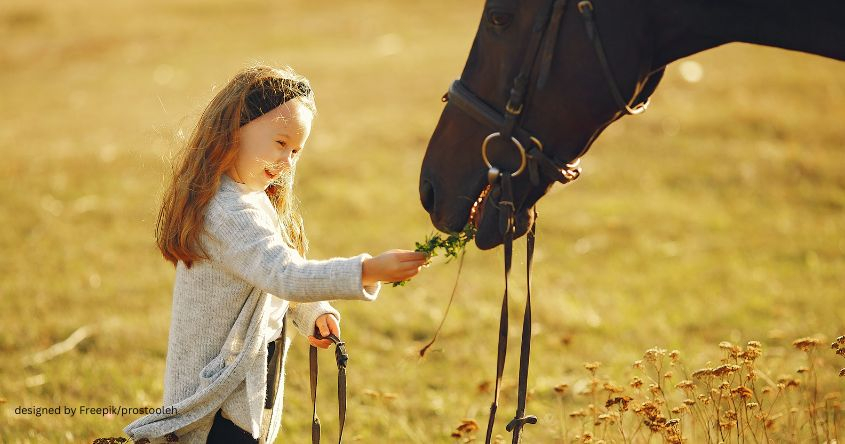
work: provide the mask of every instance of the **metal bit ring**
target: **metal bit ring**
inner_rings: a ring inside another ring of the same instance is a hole
[[[527,163],[525,150],[522,144],[515,137],[511,137],[511,141],[517,148],[520,154],[521,163],[519,167],[515,172],[511,173],[511,177],[516,177],[524,171]],[[492,169],[495,168],[490,162],[487,155],[487,147],[490,140],[496,137],[501,137],[501,132],[494,132],[486,137],[483,142],[481,151],[483,160],[488,169]]]

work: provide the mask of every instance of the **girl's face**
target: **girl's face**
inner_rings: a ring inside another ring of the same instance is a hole
[[[290,172],[295,165],[299,155],[305,144],[310,133],[313,114],[298,98],[286,102],[239,128],[238,133],[238,152],[235,165],[225,172],[229,177],[245,185],[250,191],[263,191],[281,175]]]

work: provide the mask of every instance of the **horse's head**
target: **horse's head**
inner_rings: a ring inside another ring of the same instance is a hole
[[[471,211],[488,184],[488,162],[505,174],[515,174],[523,164],[517,144],[507,137],[491,136],[495,131],[505,134],[509,113],[515,122],[513,136],[525,150],[542,145],[542,154],[560,167],[580,157],[604,128],[625,113],[629,97],[639,101],[649,96],[662,75],[662,69],[651,75],[651,51],[647,38],[645,13],[637,8],[638,3],[625,0],[609,0],[599,3],[603,9],[594,8],[592,2],[556,0],[487,0],[481,21],[461,77],[444,97],[448,101],[429,143],[421,169],[420,199],[437,230],[449,232],[460,231],[469,220]],[[531,208],[554,184],[553,174],[529,174],[529,167],[513,177],[515,217],[515,238],[523,235],[533,222]],[[481,199],[473,222],[477,225],[476,244],[480,249],[490,249],[504,240],[498,228],[498,206],[494,199]],[[482,145],[486,138],[488,142],[486,163],[482,155]],[[602,41],[597,42],[597,26],[601,28]],[[607,67],[602,66],[601,57],[606,57]]]

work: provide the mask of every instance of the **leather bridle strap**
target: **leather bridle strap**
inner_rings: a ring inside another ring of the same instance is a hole
[[[500,214],[499,227],[504,236],[505,280],[505,285],[501,309],[497,353],[496,376],[493,401],[490,408],[485,444],[490,444],[497,410],[502,378],[506,357],[508,334],[508,284],[512,261],[514,209],[512,202],[513,198],[511,179],[509,174],[502,174],[500,189],[501,195],[499,213]]]
[[[520,71],[514,80],[504,114],[500,113],[466,88],[460,80],[456,80],[451,84],[448,92],[443,96],[443,100],[449,102],[487,127],[499,129],[502,138],[507,141],[513,136],[526,142],[527,150],[529,175],[532,185],[537,186],[540,182],[540,172],[552,180],[565,184],[577,177],[577,173],[572,174],[571,170],[576,169],[578,165],[559,161],[542,153],[542,145],[538,139],[517,125],[524,107],[528,81],[538,60],[541,66],[538,84],[542,86],[548,75],[559,28],[565,11],[567,0],[551,0],[550,6],[537,16],[532,28],[532,36],[527,48]],[[568,175],[565,170],[570,170]]]
[[[546,33],[549,37],[545,40],[541,50],[540,63],[540,70],[537,82],[537,89],[541,89],[545,86],[550,70],[556,44],[559,30],[565,10],[567,1],[557,1],[554,5],[548,28]]]
[[[443,96],[443,100],[456,107],[486,127],[491,128],[503,128],[505,124],[505,119],[502,114],[483,101],[476,95],[467,89],[460,79],[455,79],[450,85],[448,92]],[[531,136],[528,132],[517,126],[513,132],[517,138],[524,141],[528,141]]]
[[[504,125],[498,127],[504,140],[509,140],[522,112],[528,87],[528,83],[531,77],[534,66],[537,61],[537,55],[545,37],[556,39],[556,35],[548,36],[549,18],[556,4],[565,4],[567,0],[550,0],[549,6],[542,9],[535,19],[531,31],[531,37],[525,51],[521,68],[513,81],[513,85],[510,91],[508,100],[505,106]]]
[[[347,403],[346,392],[346,369],[348,358],[348,354],[345,347],[345,343],[333,334],[323,337],[315,330],[315,339],[330,339],[335,345],[335,355],[338,368],[338,380],[337,384],[338,402],[339,430],[338,443],[342,442],[343,431],[345,423]],[[316,399],[318,372],[317,348],[311,345],[309,349],[310,373],[310,391],[312,403],[312,444],[319,444],[321,433],[321,426],[316,409]]]
[[[582,0],[577,4],[577,8],[583,18],[586,29],[587,35],[593,46],[607,84],[608,84],[613,98],[620,110],[628,114],[635,115],[642,113],[647,109],[649,103],[648,99],[632,108],[628,104],[623,97],[610,68],[605,51],[602,44],[594,15],[594,9],[592,1],[588,0]]]
[[[512,179],[508,173],[500,176],[499,227],[504,239],[505,285],[500,317],[497,353],[496,378],[493,401],[491,405],[485,439],[485,444],[490,444],[497,410],[502,378],[506,357],[509,319],[508,312],[508,296],[510,271],[512,267],[513,245],[513,232],[515,220],[515,209],[513,205]],[[530,358],[531,324],[532,320],[531,307],[531,295],[530,291],[535,235],[536,220],[537,212],[534,208],[534,223],[527,233],[527,298],[523,321],[520,351],[517,409],[514,417],[506,426],[506,430],[513,433],[512,444],[519,444],[522,430],[525,424],[537,424],[536,416],[525,414],[527,395],[528,373]]]
[[[566,184],[578,176],[571,171],[567,175],[567,170],[575,170],[577,166],[574,161],[569,164],[550,157],[544,153],[534,137],[518,125],[513,131],[516,138],[525,141],[532,141],[526,151],[528,158],[528,170],[532,185],[538,185],[540,172],[551,180]],[[503,128],[505,121],[504,117],[467,89],[460,80],[456,80],[451,83],[448,93],[444,97],[447,101],[483,125],[492,128]]]
[[[506,426],[507,431],[513,431],[513,443],[518,444],[522,428],[526,423],[537,424],[537,418],[532,415],[525,415],[525,407],[527,395],[527,389],[528,369],[530,357],[530,348],[532,325],[531,292],[531,271],[532,267],[537,213],[534,208],[534,223],[529,230],[527,234],[527,257],[526,280],[526,289],[527,293],[522,330],[519,370],[517,410],[514,418]]]

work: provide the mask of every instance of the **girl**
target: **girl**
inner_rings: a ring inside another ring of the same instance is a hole
[[[382,283],[407,279],[418,274],[426,255],[406,250],[391,250],[375,257],[365,253],[354,257],[306,261],[307,243],[302,220],[294,206],[293,187],[296,165],[307,140],[316,110],[308,80],[291,70],[258,65],[238,72],[216,95],[203,112],[180,160],[162,202],[156,232],[159,250],[176,268],[164,387],[163,411],[141,417],[124,428],[131,439],[142,442],[218,443],[273,443],[281,423],[283,371],[267,369],[283,367],[289,342],[284,333],[286,314],[312,345],[326,349],[331,343],[328,339],[316,340],[314,332],[339,334],[340,314],[326,301],[336,299],[373,301],[377,296]]]

